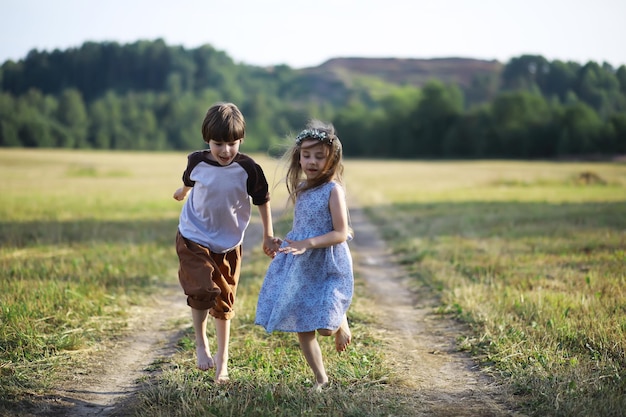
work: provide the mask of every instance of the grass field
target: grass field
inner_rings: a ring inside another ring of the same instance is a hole
[[[594,416],[623,415],[626,403],[626,166],[614,164],[519,162],[394,163],[358,161],[351,164],[349,170],[356,191],[369,214],[383,229],[386,237],[415,279],[416,288],[433,288],[441,294],[442,311],[452,312],[471,325],[474,333],[459,342],[496,373],[513,384],[534,415]]]
[[[470,331],[459,341],[459,348],[469,350],[491,372],[514,387],[527,414],[562,416],[619,416],[626,407],[626,165],[606,163],[563,163],[491,161],[461,162],[353,161],[346,161],[347,193],[365,207],[413,278],[415,291],[435,291],[441,299],[441,313],[452,314],[470,324]],[[186,158],[184,153],[132,153],[35,150],[0,150],[0,409],[9,410],[44,395],[71,362],[79,360],[99,343],[123,332],[126,309],[157,289],[160,283],[176,281],[177,260],[171,243],[181,205],[170,197],[179,184]],[[268,260],[258,251],[252,251],[244,267],[238,303],[241,312],[232,326],[239,336],[231,347],[231,360],[239,365],[232,372],[237,381],[227,393],[212,386],[208,377],[180,365],[194,356],[191,331],[180,342],[180,352],[162,367],[164,371],[134,406],[153,411],[153,415],[302,415],[365,415],[402,415],[404,401],[385,365],[381,342],[367,330],[374,314],[359,299],[359,287],[350,319],[359,344],[358,354],[327,355],[329,372],[338,377],[338,388],[330,391],[324,402],[312,401],[304,388],[311,378],[293,335],[267,335],[253,323],[256,298]],[[281,173],[268,158],[257,156],[272,183],[277,183]],[[277,202],[284,198],[283,187],[277,186]],[[223,401],[226,394],[237,401]],[[322,347],[330,352],[331,342]]]

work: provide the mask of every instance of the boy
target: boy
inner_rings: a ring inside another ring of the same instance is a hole
[[[197,366],[201,371],[216,367],[215,382],[228,381],[228,349],[230,333],[230,321],[234,315],[233,307],[240,273],[243,237],[251,216],[251,202],[258,207],[263,226],[263,250],[269,257],[275,254],[268,184],[262,168],[246,155],[238,152],[245,135],[245,120],[237,106],[231,103],[217,103],[209,108],[202,124],[202,136],[210,149],[191,153],[188,157],[188,163],[183,175],[183,186],[174,193],[173,198],[181,202],[190,194],[181,211],[176,239],[176,248],[179,259],[179,281],[187,297],[187,304],[191,307],[196,346]],[[216,328],[217,354],[212,358],[206,334],[207,319],[209,314],[214,318]]]

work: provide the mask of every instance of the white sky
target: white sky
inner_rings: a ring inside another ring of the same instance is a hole
[[[99,0],[0,0],[0,64],[9,59],[20,60],[32,49],[49,51],[79,46],[86,41],[116,41],[123,44],[140,40],[164,39],[167,44],[194,48],[207,43],[225,52],[237,62],[260,66],[282,64],[297,68],[316,66],[331,58],[342,57],[387,57],[410,58],[457,57],[496,59],[503,62],[526,53],[543,55],[548,60],[608,62],[616,67],[626,63],[626,0],[307,0]]]

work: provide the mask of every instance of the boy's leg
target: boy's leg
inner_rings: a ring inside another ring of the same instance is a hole
[[[212,358],[206,333],[207,324],[208,310],[200,310],[192,308],[192,318],[195,335],[195,339],[197,362],[198,369],[205,371],[215,366]]]
[[[218,345],[214,363],[215,363],[216,369],[215,382],[225,382],[229,380],[228,371],[228,365],[230,330],[230,326],[231,320],[225,320],[214,318],[215,323],[217,344]]]
[[[218,254],[212,253],[212,257],[219,267],[219,274],[216,274],[212,277],[213,281],[220,290],[220,295],[217,297],[215,306],[209,310],[209,314],[215,318],[216,337],[218,346],[214,361],[216,365],[216,371],[215,382],[224,382],[229,380],[228,373],[229,347],[231,320],[234,316],[234,304],[236,297],[236,293],[239,280],[241,265],[242,248],[241,245],[236,248],[224,254]]]
[[[298,333],[299,343],[304,356],[315,376],[314,390],[319,390],[328,383],[328,379],[323,362],[322,352],[316,338],[316,333],[314,332],[308,332]]]

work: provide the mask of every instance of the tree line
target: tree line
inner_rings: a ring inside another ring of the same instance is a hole
[[[33,50],[23,60],[4,62],[0,68],[0,147],[23,147],[160,150],[192,150],[202,147],[200,123],[208,106],[217,101],[231,101],[238,104],[246,117],[248,128],[245,151],[278,151],[286,136],[297,132],[310,117],[333,121],[344,144],[346,156],[393,158],[543,158],[609,156],[626,153],[626,65],[615,69],[608,64],[550,61],[541,56],[526,55],[511,59],[499,73],[476,76],[470,86],[432,80],[421,86],[399,85],[372,76],[352,75],[348,80],[329,74],[293,69],[285,65],[263,68],[234,62],[227,54],[208,45],[193,49],[167,45],[160,39],[123,45],[113,42],[88,42],[77,48],[49,52]]]

